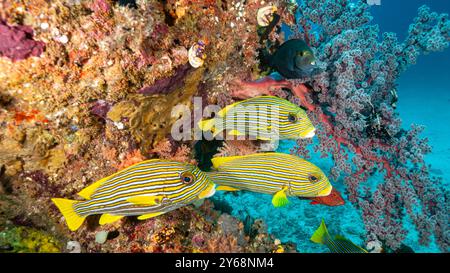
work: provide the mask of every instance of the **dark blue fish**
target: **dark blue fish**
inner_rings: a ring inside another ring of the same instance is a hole
[[[313,75],[318,69],[316,65],[315,60],[314,54],[305,41],[298,39],[292,39],[282,44],[273,55],[269,57],[269,65],[283,76],[286,78],[290,79],[306,77]]]

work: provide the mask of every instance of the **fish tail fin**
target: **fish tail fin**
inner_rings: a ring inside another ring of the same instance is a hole
[[[322,219],[321,225],[319,227],[314,233],[310,239],[312,241],[316,243],[323,244],[324,242],[325,236],[329,235],[328,234],[328,231],[325,224],[324,220]]]
[[[73,207],[75,204],[80,202],[80,201],[58,198],[53,198],[51,199],[58,208],[63,215],[70,230],[73,231],[77,230],[82,224],[84,221],[86,217],[85,216],[81,216],[75,212],[74,208]]]

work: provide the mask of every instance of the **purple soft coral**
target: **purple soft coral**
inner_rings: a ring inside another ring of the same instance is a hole
[[[436,188],[440,184],[430,177],[428,167],[424,161],[424,155],[431,151],[426,139],[419,138],[420,128],[415,126],[409,131],[401,129],[401,121],[395,109],[397,100],[396,89],[396,81],[399,76],[409,65],[414,64],[420,53],[441,50],[448,47],[450,39],[449,32],[450,23],[447,15],[432,13],[426,6],[419,8],[419,15],[411,26],[406,41],[400,44],[394,33],[384,33],[380,43],[378,26],[370,25],[369,6],[362,1],[355,3],[348,0],[304,0],[300,6],[299,32],[294,35],[308,42],[317,51],[316,56],[324,71],[310,79],[300,79],[293,81],[294,85],[302,85],[306,82],[310,89],[301,103],[309,110],[313,120],[320,125],[317,135],[320,143],[314,148],[324,155],[332,155],[335,164],[330,173],[336,179],[343,173],[350,201],[361,208],[369,240],[379,240],[392,249],[398,249],[405,237],[406,231],[403,225],[406,213],[418,230],[420,243],[428,244],[432,232],[441,249],[445,251],[449,248],[447,205],[445,189]],[[361,186],[376,172],[384,174],[384,181],[374,189]]]
[[[33,40],[33,31],[30,27],[26,26],[9,26],[5,21],[0,19],[0,56],[4,56],[9,58],[14,61],[21,60],[25,59],[31,56],[40,56],[43,51],[44,51],[45,45],[43,42]]]

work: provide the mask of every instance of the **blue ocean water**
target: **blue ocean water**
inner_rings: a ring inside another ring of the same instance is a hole
[[[432,174],[443,177],[444,186],[448,189],[450,182],[450,114],[450,83],[449,79],[450,63],[450,50],[419,57],[418,63],[407,70],[398,81],[398,110],[403,121],[403,128],[409,128],[412,123],[424,125],[426,129],[423,135],[428,138],[433,148],[433,152],[426,157],[426,162],[432,166]],[[229,212],[243,220],[249,217],[253,219],[263,219],[268,226],[268,230],[284,242],[288,241],[295,242],[299,252],[329,252],[326,247],[312,243],[309,239],[319,225],[322,217],[327,224],[330,233],[343,235],[357,244],[363,246],[365,233],[360,211],[347,202],[344,206],[336,207],[330,207],[310,205],[308,201],[291,198],[289,206],[281,208],[274,208],[271,203],[271,195],[246,192],[229,193],[219,192],[212,198],[216,201],[226,201],[233,209]],[[436,0],[381,0],[381,6],[372,6],[373,23],[378,24],[382,32],[395,32],[401,41],[406,36],[409,25],[417,14],[417,9],[422,5],[427,4],[433,11],[450,13],[450,1]],[[427,247],[417,244],[417,234],[412,225],[405,220],[404,226],[410,231],[404,243],[417,252],[439,252],[438,248],[434,242]],[[324,170],[329,170],[332,163],[329,159],[314,160],[320,157],[312,155],[312,162]],[[296,142],[290,141],[284,141],[280,144],[279,151],[288,153]],[[333,181],[333,185],[343,194],[344,188],[342,181]],[[372,183],[378,183],[383,177],[371,177]]]

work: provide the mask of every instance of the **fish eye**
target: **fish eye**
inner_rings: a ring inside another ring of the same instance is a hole
[[[187,185],[188,185],[194,182],[194,177],[192,173],[188,172],[185,172],[181,174],[180,177],[181,182]]]
[[[312,183],[315,183],[319,181],[319,180],[318,176],[311,174],[308,176],[308,180]]]
[[[288,116],[288,121],[293,123],[297,121],[298,119],[296,115],[292,113],[291,112]]]

